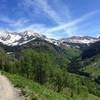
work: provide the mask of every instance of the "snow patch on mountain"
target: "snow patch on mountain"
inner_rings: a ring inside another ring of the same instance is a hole
[[[45,35],[38,33],[37,33],[30,31],[25,31],[23,32],[18,33],[16,32],[0,32],[0,42],[6,45],[11,46],[22,45],[34,40],[38,38],[42,40],[44,40],[50,43],[52,43],[56,45],[58,45],[58,41],[56,40],[47,38]]]
[[[46,42],[47,40],[48,42],[58,46],[60,45],[60,41],[55,39],[47,38],[45,38]]]
[[[27,41],[25,41],[19,44],[20,45],[22,45],[32,41],[36,39],[34,38],[31,39]]]
[[[82,37],[78,36],[75,36],[68,38],[61,39],[59,40],[48,38],[44,35],[40,33],[36,33],[32,31],[26,31],[18,33],[16,32],[7,32],[3,31],[5,32],[0,32],[0,42],[6,45],[11,46],[22,45],[34,40],[38,38],[39,39],[44,40],[55,45],[59,46],[63,45],[64,47],[64,45],[68,47],[70,46],[69,43],[88,44],[93,43],[97,41],[100,41],[100,36],[97,38],[86,36]]]
[[[12,45],[13,44],[20,39],[21,39],[21,36],[20,35],[7,32],[0,32],[0,42],[6,45]],[[17,45],[17,44],[16,43],[16,45]]]
[[[61,39],[61,42],[64,43],[75,43],[86,44],[93,43],[100,40],[99,38],[97,38],[86,36],[82,37],[78,36],[73,36],[73,37]]]

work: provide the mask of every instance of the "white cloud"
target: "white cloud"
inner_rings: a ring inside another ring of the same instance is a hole
[[[57,24],[61,24],[62,22],[61,18],[60,18],[58,13],[56,12],[55,11],[52,7],[51,9],[51,7],[48,3],[47,0],[42,1],[44,0],[36,0],[37,5],[41,8],[39,9],[41,9],[51,18],[53,18],[51,19],[57,23]]]
[[[40,10],[41,12],[41,10],[45,13],[47,17],[51,18],[55,23],[60,24],[61,24],[63,20],[59,17],[59,14],[49,5],[51,4],[48,4],[47,0],[25,0],[22,2],[22,6],[23,5],[28,8],[32,8],[33,6],[33,11],[35,7],[39,8]],[[35,15],[32,13],[31,13],[31,14]],[[26,11],[26,8],[25,9]]]
[[[9,23],[9,26],[16,28],[17,27],[24,27],[25,25],[26,24],[30,21],[27,19],[22,18],[22,19],[15,20],[14,19],[12,23]]]
[[[86,14],[83,16],[68,23],[63,25],[58,25],[60,26],[54,27],[52,28],[47,30],[47,33],[51,33],[57,31],[68,29],[78,26],[76,25],[79,24],[84,21],[91,17],[92,16],[93,16],[97,13],[99,13],[99,11],[94,11],[92,12],[91,12],[87,14]],[[73,35],[71,33],[68,35]]]
[[[63,19],[62,15],[59,14],[62,14],[58,11],[60,10],[55,10],[48,2],[48,0],[24,0],[22,1],[24,4],[24,8],[21,4],[20,6],[26,10],[28,7],[28,10],[31,15],[31,18],[33,14],[34,15],[33,11],[30,12],[29,9],[32,8],[33,8],[33,10],[37,7],[40,11],[42,10],[46,15],[48,17],[54,22],[58,25],[57,26],[50,28],[46,26],[46,23],[43,24],[35,23],[32,24],[31,22],[27,27],[27,23],[30,21],[27,19],[21,18],[17,20],[14,20],[5,16],[0,16],[0,21],[1,21],[8,24],[11,28],[13,28],[14,31],[18,31],[31,30],[36,31],[34,32],[45,33],[47,36],[52,37],[60,37],[56,35],[57,33],[58,31],[58,33],[62,31],[61,35],[63,33],[64,33],[69,36],[76,35],[75,30],[77,30],[78,26],[79,26],[85,21],[93,16],[100,11],[95,11],[88,13],[77,19],[73,20],[71,20],[71,17],[69,7],[68,9],[67,4],[61,4],[61,10],[63,5],[64,5],[63,11],[66,15],[64,16],[67,18]],[[55,4],[57,1],[59,2],[60,0],[55,0]]]
[[[22,27],[27,23],[28,23],[29,20],[24,18],[17,19],[17,20],[9,18],[10,17],[4,16],[0,16],[0,22],[6,23],[9,27],[13,28]]]
[[[66,9],[63,9],[66,14],[64,15],[68,15],[65,17],[67,17],[67,20],[65,20],[66,18],[64,19],[65,18],[61,19],[63,18],[59,16],[61,16],[59,12],[59,9],[57,13],[48,3],[47,0],[43,1],[44,0],[37,0],[37,1],[39,5],[44,11],[44,12],[48,14],[48,17],[49,15],[52,19],[54,21],[60,26],[61,26],[66,23],[68,23],[66,22],[71,20],[71,18],[69,9],[66,4]],[[64,29],[65,33],[66,31],[66,35],[69,34],[73,33],[71,32],[74,31],[73,28],[67,28],[69,29],[65,28]],[[61,9],[62,9],[61,5],[60,8]],[[58,3],[57,0],[56,3]],[[62,6],[64,5],[63,3]],[[75,29],[75,28],[74,27],[74,29]]]
[[[58,3],[62,3],[62,7],[61,5],[57,11],[55,9],[54,10],[52,6],[51,8],[51,6],[48,2],[48,0],[24,0],[24,4],[28,7],[31,7],[29,6],[34,7],[34,5],[40,9],[40,10],[44,11],[44,12],[48,17],[52,19],[52,21],[56,23],[58,25],[62,25],[66,23],[71,20],[70,12],[68,6],[67,8],[67,3],[65,7],[65,4],[60,1],[53,1],[57,4]],[[71,28],[67,28],[69,29],[65,29],[66,34],[68,34],[72,33],[72,30],[75,31]],[[62,18],[61,13],[60,14],[59,9],[62,9],[62,13],[64,11],[66,16],[64,17],[66,18]]]
[[[59,34],[59,31],[62,31],[66,33],[66,37],[67,36],[77,35],[77,33],[74,33],[81,29],[78,28],[85,22],[83,21],[85,21],[90,18],[97,14],[99,11],[100,13],[100,11],[96,10],[98,11],[95,11],[88,13],[77,19],[73,20],[71,20],[70,10],[69,9],[67,5],[68,4],[61,4],[61,8],[60,6],[61,10],[63,6],[63,13],[64,11],[66,16],[64,17],[67,17],[67,21],[66,18],[62,17],[61,12],[60,14],[59,10],[55,10],[49,3],[48,0],[25,0],[27,3],[28,7],[33,6],[35,3],[35,7],[36,5],[40,10],[44,11],[44,12],[48,17],[52,19],[52,21],[54,21],[57,25],[56,27],[50,28],[45,28],[47,29],[45,33],[48,33],[50,37],[51,36],[55,36],[55,31],[56,33],[58,32]],[[59,3],[62,1],[58,0],[54,0],[55,3]]]
[[[31,30],[35,32],[41,33],[45,33],[48,28],[44,25],[46,24],[33,24],[31,25],[25,26],[22,28],[16,28],[15,32],[16,31],[19,32],[29,30]]]
[[[15,21],[13,21],[13,20],[9,18],[4,16],[0,16],[0,22],[9,23],[15,23]]]
[[[92,17],[97,13],[99,13],[99,11],[93,11],[95,12],[91,12],[87,14],[86,14],[83,16],[79,18],[69,22],[69,23],[61,25],[59,25],[55,27],[49,28],[44,24],[31,24],[27,26],[25,25],[23,25],[29,21],[25,19],[16,20],[12,20],[9,18],[5,17],[1,18],[1,21],[3,21],[7,23],[12,27],[14,28],[14,31],[16,31],[21,32],[19,31],[31,30],[35,32],[43,33],[44,34],[48,36],[49,37],[59,38],[60,37],[56,35],[58,31],[58,34],[60,31],[62,35],[63,31],[65,33],[67,32],[64,30],[68,29],[66,30],[71,30],[73,27],[73,29],[77,27],[75,26],[78,26],[78,23],[80,25],[82,23],[87,20],[92,16]],[[72,36],[73,35],[77,35],[74,33],[68,32],[70,33],[66,35]],[[13,30],[11,30],[7,28],[6,30],[8,30],[13,31]]]

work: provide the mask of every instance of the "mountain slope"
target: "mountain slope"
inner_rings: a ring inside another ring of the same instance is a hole
[[[73,36],[73,37],[61,39],[62,42],[71,43],[75,43],[86,44],[93,43],[100,40],[100,38],[98,36],[97,38],[86,36],[81,37],[79,36]]]
[[[83,60],[85,58],[89,58],[94,56],[100,54],[100,41],[96,42],[92,44],[87,48],[83,51],[82,56]]]
[[[60,44],[59,43],[58,41],[54,39],[50,39],[45,36],[44,35],[40,33],[36,33],[31,31],[25,31],[23,32],[18,33],[16,32],[0,32],[0,42],[5,45],[10,46],[22,45],[27,43],[36,39],[39,39],[44,40],[50,43],[52,43],[56,45]]]
[[[95,80],[99,85],[100,83],[100,41],[93,43],[89,46],[82,51],[84,52],[82,52],[80,57],[78,58],[73,59],[70,64],[69,69],[69,71],[82,75],[88,77],[93,80]]]
[[[76,100],[81,99],[85,100],[89,98],[89,96],[94,95],[98,97],[99,99],[100,93],[99,89],[100,91],[99,78],[99,73],[98,68],[99,70],[99,58],[100,60],[99,53],[99,42],[92,43],[87,44],[83,43],[77,43],[82,46],[83,46],[83,51],[81,51],[80,47],[78,50],[76,47],[76,42],[74,46],[70,43],[69,47],[67,42],[67,46],[59,40],[49,39],[42,35],[31,33],[33,32],[25,32],[18,43],[18,45],[5,45],[2,43],[0,43],[0,70],[5,71],[11,74],[11,78],[10,79],[16,83],[13,83],[21,88],[22,88],[22,92],[25,93],[27,92],[27,95],[34,97],[34,94],[38,94],[40,98],[48,98],[48,96],[51,100],[52,98],[56,100],[55,95],[49,95],[50,92],[41,95],[41,90],[43,94],[43,90],[45,87],[45,90],[47,88],[51,89],[46,91],[48,91],[52,90],[53,91],[57,92],[57,100],[59,100],[58,97],[62,99],[62,100],[67,98],[72,98],[72,100],[76,98]],[[60,97],[58,96],[59,94],[65,96],[65,98]],[[88,52],[87,54],[87,51],[91,53],[92,54],[90,57]],[[41,89],[41,85],[45,86],[44,87],[43,89]],[[34,82],[38,82],[38,85],[34,84]],[[27,90],[26,86],[31,87]],[[95,73],[93,73],[94,68],[95,69]],[[94,51],[96,51],[97,52],[93,54]],[[72,71],[68,70],[72,68]],[[21,75],[18,77],[17,79],[17,75]],[[95,62],[96,64],[97,62],[96,67],[95,66]],[[98,74],[97,75],[97,70],[98,72]],[[19,81],[22,80],[24,81]],[[38,88],[39,90],[36,89]]]
[[[64,45],[64,46],[76,48],[83,49],[87,48],[89,45],[98,41],[100,41],[100,37],[94,38],[95,37],[84,36],[82,37],[78,36],[74,36],[69,38],[64,38],[60,40],[62,42],[60,43]]]
[[[26,98],[26,100],[67,100],[71,99],[71,98],[62,94],[58,93],[55,92],[50,89],[46,88],[46,87],[35,82],[31,80],[25,78],[18,75],[6,73],[5,74],[12,82],[16,87],[21,88],[23,94]]]
[[[33,81],[25,78],[21,76],[15,74],[5,73],[5,74],[11,81],[16,87],[21,88],[21,90],[23,94],[27,99],[31,100],[35,99],[33,100],[85,100],[83,99],[88,100],[99,100],[100,98],[90,93],[89,92],[88,97],[84,97],[84,94],[82,98],[82,96],[76,97],[78,96],[70,97],[70,95],[67,95],[71,93],[70,92],[69,90],[68,93],[68,94],[66,94],[61,93],[57,93],[54,91],[48,88]]]
[[[9,46],[13,46],[22,45],[32,41],[36,39],[38,39],[45,40],[45,41],[53,44],[58,46],[67,47],[74,47],[79,48],[83,46],[84,47],[89,45],[90,44],[100,40],[100,37],[95,38],[93,37],[86,36],[82,37],[78,36],[74,36],[69,38],[64,38],[59,40],[48,38],[44,35],[40,33],[36,33],[32,31],[26,31],[22,32],[18,32],[20,33],[16,32],[0,32],[0,42],[5,45]]]

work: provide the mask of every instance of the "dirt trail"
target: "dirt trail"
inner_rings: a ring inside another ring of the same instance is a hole
[[[1,75],[0,76],[0,100],[25,100],[24,97],[20,96],[19,93],[21,93],[16,90],[18,89],[15,89],[11,83],[5,76]]]

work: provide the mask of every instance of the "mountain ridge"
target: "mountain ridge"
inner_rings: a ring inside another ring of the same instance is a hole
[[[0,42],[5,45],[9,46],[13,46],[22,45],[27,43],[36,39],[39,39],[44,40],[55,45],[60,46],[62,45],[68,47],[72,44],[70,43],[79,44],[87,44],[87,45],[95,42],[100,41],[100,37],[95,37],[85,36],[81,37],[83,36],[74,36],[66,38],[59,39],[59,40],[51,38],[49,38],[44,35],[40,33],[32,32],[34,31],[26,30],[28,31],[20,32],[6,32],[6,31],[4,32],[0,32]]]

